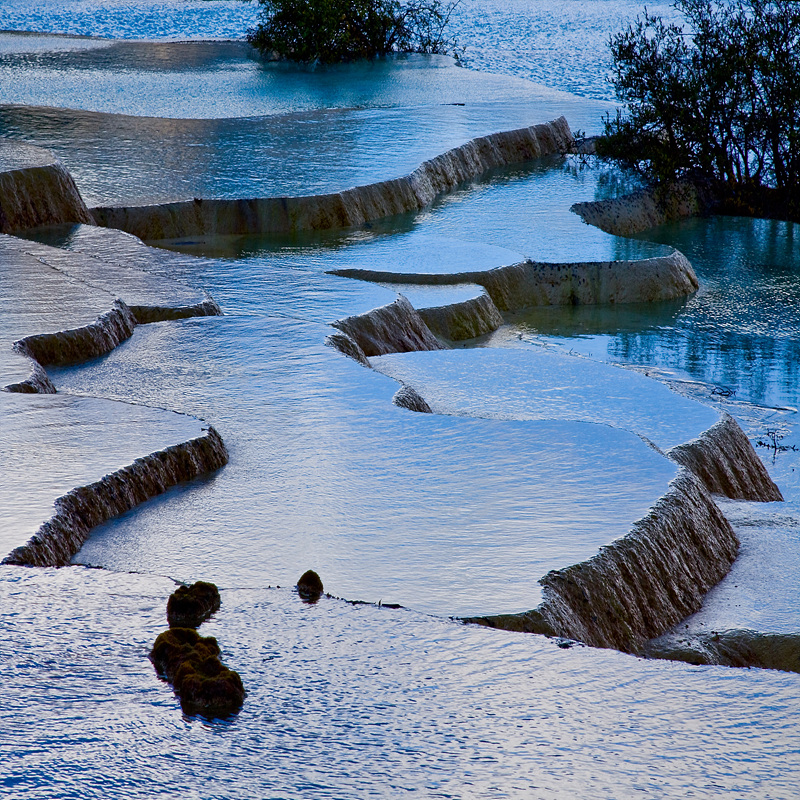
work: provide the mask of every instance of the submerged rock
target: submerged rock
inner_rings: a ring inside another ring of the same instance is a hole
[[[196,628],[220,608],[220,596],[217,587],[213,583],[198,581],[189,586],[183,585],[170,595],[167,606],[167,618],[170,628]]]
[[[322,581],[319,575],[314,570],[307,570],[300,578],[297,583],[298,593],[303,600],[307,602],[313,603],[317,601],[323,593],[324,589]]]

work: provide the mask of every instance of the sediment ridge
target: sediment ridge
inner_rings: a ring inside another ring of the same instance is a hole
[[[6,386],[5,391],[32,393],[54,393],[55,388],[42,368],[48,366],[59,366],[77,363],[106,354],[130,337],[137,325],[160,321],[168,321],[199,316],[218,316],[222,313],[216,302],[209,298],[199,303],[185,306],[129,306],[121,300],[116,300],[111,310],[101,315],[92,323],[78,328],[43,334],[35,334],[16,341],[13,346],[14,351],[28,358],[32,363],[32,375],[24,381]]]
[[[237,199],[199,199],[136,207],[96,207],[91,212],[98,225],[120,229],[148,241],[176,239],[185,236],[247,234],[284,235],[298,232],[350,227],[394,215],[418,210],[428,205],[438,196],[492,169],[572,150],[574,142],[568,123],[563,116],[554,121],[477,138],[424,162],[409,175],[324,195],[292,197]]]
[[[476,297],[463,301],[446,305],[419,309],[419,315],[429,329],[438,337],[452,341],[459,341],[475,338],[491,332],[503,325],[505,321],[488,294],[482,294]]]
[[[586,222],[612,235],[627,236],[676,220],[709,213],[719,201],[711,190],[686,180],[672,184],[646,188],[618,198],[577,203],[571,206],[570,210],[578,215]]]
[[[527,261],[488,270],[452,273],[398,273],[359,269],[332,270],[330,274],[379,283],[434,285],[478,284],[485,289],[495,306],[501,312],[539,306],[655,302],[676,299],[690,295],[700,287],[690,261],[676,249],[671,254],[641,260],[600,262],[550,263]]]
[[[725,412],[720,421],[692,441],[673,447],[666,452],[667,457],[687,468],[701,480],[709,492],[733,499],[764,502],[782,501],[783,497],[778,487],[772,480],[766,468],[738,423]]]
[[[94,219],[85,204],[72,177],[49,150],[2,138],[0,142],[0,233],[12,233],[28,228],[65,223],[77,223],[94,224]]]
[[[800,673],[800,633],[771,634],[745,629],[683,635],[672,633],[657,638],[647,643],[643,653],[646,657],[681,661],[695,665],[716,665],[734,667],[752,667],[781,670]]]
[[[26,544],[13,550],[1,563],[25,566],[66,566],[88,538],[92,529],[177,485],[218,469],[228,462],[228,454],[222,439],[213,427],[209,427],[204,435],[150,454],[90,485],[76,488],[55,501],[56,512],[50,520],[44,523]]]
[[[698,479],[686,469],[681,469],[667,493],[629,533],[601,550],[589,560],[549,573],[541,579],[544,599],[537,609],[519,614],[469,618],[463,621],[510,630],[535,632],[578,640],[589,645],[642,654],[647,641],[664,633],[701,606],[704,595],[727,574],[738,552],[739,541],[731,526]]]

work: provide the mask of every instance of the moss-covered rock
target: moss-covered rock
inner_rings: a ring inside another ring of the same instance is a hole
[[[322,581],[318,574],[312,570],[307,570],[300,578],[297,583],[297,589],[300,596],[304,601],[312,603],[317,601],[323,593],[324,589]]]
[[[175,676],[173,686],[180,699],[183,710],[187,713],[201,713],[209,716],[222,717],[228,716],[240,710],[246,694],[239,674],[222,665],[218,658],[210,657],[199,662],[187,661],[179,669]]]
[[[219,645],[214,637],[201,637],[193,628],[172,628],[158,635],[151,652],[150,657],[157,671],[171,682],[181,665],[186,662],[200,662],[210,657],[218,658],[220,653]]]
[[[174,593],[170,595],[167,606],[167,619],[171,628],[196,628],[220,608],[220,593],[213,583],[198,581],[189,586],[181,585]]]
[[[237,712],[243,704],[245,691],[239,674],[225,667],[219,659],[220,649],[215,637],[201,637],[193,628],[172,628],[159,635],[154,644],[150,657],[157,671],[172,684],[184,711],[189,714],[201,714],[211,717],[225,717]]]

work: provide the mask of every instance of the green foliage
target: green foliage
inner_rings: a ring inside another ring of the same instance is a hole
[[[654,181],[669,181],[685,177],[701,177],[730,186],[770,186],[783,189],[800,185],[800,4],[794,0],[676,0],[675,6],[685,19],[683,24],[666,23],[659,17],[646,14],[623,32],[612,37],[610,43],[613,60],[613,83],[618,98],[626,104],[626,112],[606,120],[605,137],[598,142],[598,152],[632,166]]]
[[[248,33],[248,42],[270,57],[305,62],[333,63],[361,59],[371,59],[397,52],[442,53],[452,52],[457,55],[455,43],[444,34],[456,2],[445,7],[440,0],[413,0],[404,4],[397,0],[257,0],[262,7],[261,20],[257,27]]]

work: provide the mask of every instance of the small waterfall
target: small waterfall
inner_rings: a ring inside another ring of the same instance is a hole
[[[31,335],[14,343],[15,350],[36,360],[41,366],[62,365],[76,363],[103,355],[109,352],[131,336],[136,325],[136,320],[130,308],[120,300],[116,300],[111,310],[98,317],[96,321],[86,326],[52,333]]]
[[[654,302],[681,298],[694,293],[700,286],[689,260],[676,249],[670,255],[629,261],[560,263],[547,263],[528,261],[483,271],[442,274],[410,273],[396,273],[359,269],[331,270],[329,274],[375,282],[427,285],[450,285],[473,283],[485,288],[496,308],[501,312],[539,306]]]
[[[149,241],[202,235],[227,234],[282,234],[356,226],[385,217],[418,210],[430,204],[437,195],[451,191],[461,183],[474,178],[491,169],[572,150],[574,141],[566,119],[562,117],[554,121],[475,139],[423,163],[409,175],[329,194],[312,196],[223,200],[195,200],[136,207],[99,207],[91,210],[99,225],[122,230]]]
[[[419,315],[430,330],[437,336],[450,341],[458,341],[475,338],[495,330],[504,324],[503,318],[487,293],[476,297],[465,301],[442,306],[419,309]]]
[[[688,470],[681,469],[667,493],[628,534],[605,547],[589,560],[549,573],[538,581],[543,587],[544,600],[537,609],[523,614],[473,618],[464,621],[506,629],[528,631],[575,639],[595,647],[614,648],[625,652],[642,653],[648,640],[662,634],[701,606],[704,595],[727,574],[738,552],[739,542],[737,536],[704,487]]]
[[[215,316],[221,316],[222,312],[218,304],[210,296],[204,300],[195,304],[179,306],[133,305],[129,306],[137,324],[144,324],[167,321],[173,321],[196,317]]]
[[[719,494],[732,499],[767,502],[784,500],[780,490],[772,480],[745,433],[730,415],[724,414],[721,420],[696,439],[672,448],[665,454],[672,460],[687,468],[697,476],[711,493]]]
[[[351,316],[331,323],[355,342],[366,357],[396,353],[446,349],[437,340],[409,301],[401,295],[396,301],[386,306],[377,308],[363,314]]]
[[[2,390],[15,393],[42,394],[55,394],[57,390],[44,369],[34,358],[27,357],[31,372],[30,376],[22,381],[5,386]]]
[[[29,228],[64,223],[77,223],[94,224],[94,220],[83,201],[73,179],[50,151],[19,142],[4,140],[0,143],[0,233],[12,233]]]
[[[56,514],[43,524],[28,543],[12,551],[1,563],[27,566],[66,566],[80,549],[94,527],[126,512],[143,502],[164,492],[171,487],[221,468],[228,462],[228,454],[222,439],[212,426],[204,435],[146,456],[90,485],[76,488],[55,501]]]
[[[116,300],[111,310],[102,315],[94,322],[82,327],[51,333],[28,336],[14,343],[13,350],[29,359],[32,365],[32,375],[24,381],[4,387],[6,391],[29,393],[55,393],[55,388],[43,368],[47,366],[79,363],[108,353],[131,336],[136,325],[161,321],[168,321],[200,316],[217,316],[223,314],[214,299],[208,298],[200,303],[183,306],[129,306],[121,300]]]
[[[351,358],[366,367],[371,368],[370,362],[361,347],[349,336],[342,332],[336,332],[326,337],[325,342],[326,345],[332,347],[344,355]]]

